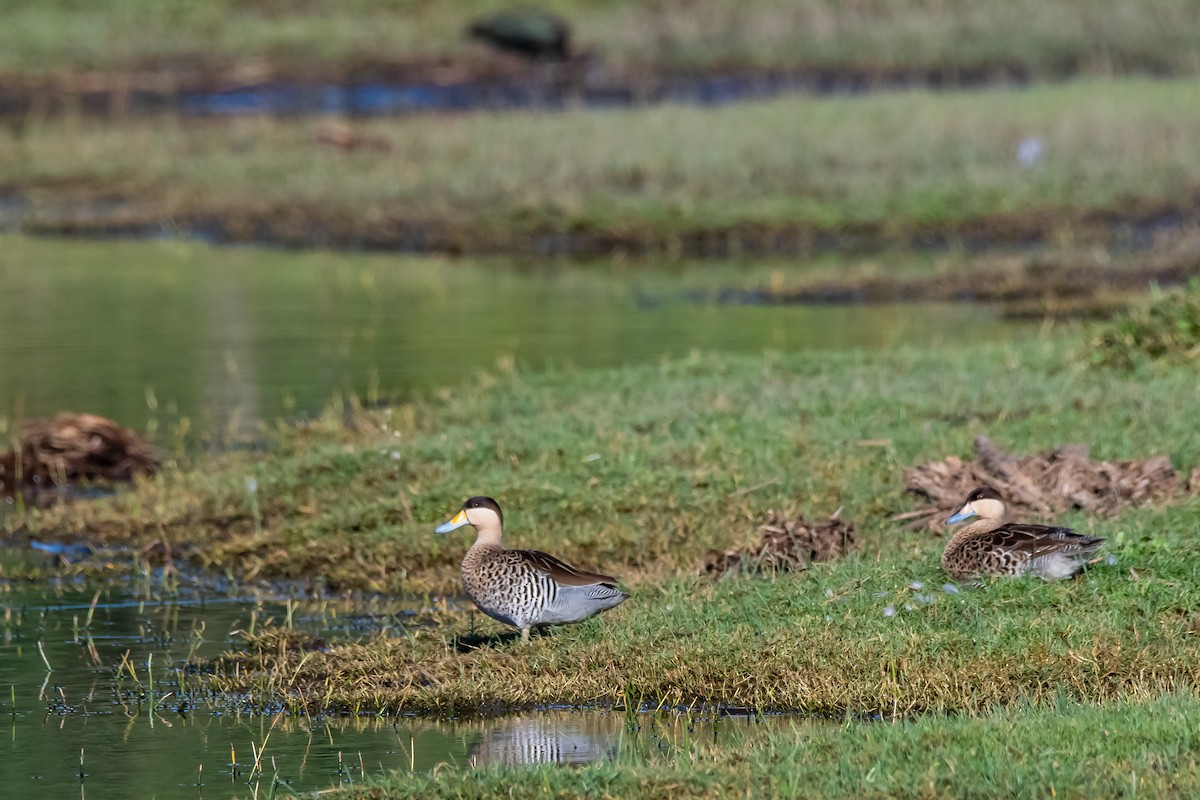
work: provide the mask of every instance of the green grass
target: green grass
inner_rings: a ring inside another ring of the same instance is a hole
[[[573,770],[439,771],[357,790],[364,796],[720,796],[748,786],[776,795],[949,797],[1060,794],[1068,797],[1194,794],[1197,782],[1197,701],[1189,692],[1200,680],[1200,496],[1102,519],[1071,513],[1057,521],[1108,539],[1103,558],[1076,581],[1006,580],[946,591],[937,556],[945,540],[905,531],[888,517],[912,506],[900,489],[903,466],[969,450],[972,437],[984,432],[1015,454],[1086,441],[1096,458],[1117,459],[1165,452],[1185,472],[1200,463],[1200,437],[1194,425],[1195,372],[1187,367],[1138,363],[1129,371],[1088,368],[1085,331],[1073,330],[1006,343],[884,352],[747,357],[700,356],[634,368],[534,376],[502,370],[384,411],[353,410],[274,432],[270,451],[201,456],[113,498],[8,521],[38,537],[82,532],[99,541],[146,545],[161,542],[200,565],[250,579],[297,577],[335,588],[401,592],[456,591],[456,569],[470,537],[431,533],[467,495],[488,491],[504,503],[510,544],[536,547],[621,575],[634,597],[603,617],[519,644],[478,614],[432,596],[388,635],[316,648],[303,634],[272,628],[207,666],[205,684],[251,705],[308,713],[331,711],[467,715],[554,703],[610,704],[617,709],[719,703],[835,715],[925,716],[895,724],[856,722],[775,732],[740,749],[691,744],[645,763],[618,760]],[[696,575],[704,551],[751,542],[757,518],[766,507],[825,515],[837,507],[862,530],[862,549],[841,561],[775,577],[732,576],[714,583]],[[736,489],[778,481],[740,496]]]
[[[34,532],[85,529],[100,540],[148,542],[165,537],[177,547],[194,547],[199,563],[269,576],[321,575],[338,587],[401,591],[452,588],[466,540],[433,536],[429,529],[471,494],[490,492],[506,506],[512,540],[589,563],[655,573],[691,568],[707,550],[748,541],[762,508],[829,513],[839,506],[865,529],[871,547],[906,541],[885,518],[912,505],[901,493],[902,467],[970,450],[973,436],[985,432],[1011,453],[1043,450],[1065,442],[1089,442],[1095,458],[1114,459],[1168,452],[1185,472],[1200,463],[1200,439],[1189,417],[1160,410],[1190,407],[1195,377],[1186,370],[1122,373],[1075,366],[1078,336],[1017,343],[866,354],[844,353],[754,357],[707,356],[624,369],[532,376],[505,371],[466,377],[466,384],[383,411],[358,413],[349,430],[336,412],[306,426],[278,430],[269,456],[237,452],[203,458],[109,500],[75,505],[29,520]],[[245,484],[255,477],[262,533],[256,532]],[[771,479],[778,482],[743,497],[729,494]],[[886,446],[858,446],[881,439]]]
[[[1036,75],[1055,75],[1080,69],[1100,73],[1135,71],[1195,72],[1200,65],[1200,5],[1193,0],[1148,0],[1134,8],[1119,0],[1046,4],[1032,0],[1017,0],[1001,5],[974,0],[949,4],[904,0],[886,3],[762,0],[736,4],[715,0],[639,3],[628,0],[572,0],[553,7],[574,24],[579,44],[620,66],[675,69],[741,67],[864,69],[913,68],[965,69],[994,64],[1018,65]],[[471,17],[512,5],[502,0],[433,4],[408,0],[354,0],[337,3],[314,0],[204,0],[129,0],[100,4],[61,0],[36,3],[0,2],[0,72],[30,74],[89,69],[110,70],[174,67],[181,75],[198,66],[227,66],[230,62],[263,63],[282,71],[309,72],[322,63],[342,67],[471,53],[461,33]]]
[[[789,98],[724,108],[666,107],[606,112],[437,116],[363,123],[362,133],[389,141],[391,149],[345,153],[319,144],[320,120],[181,120],[173,118],[107,123],[62,120],[33,125],[24,136],[0,138],[0,185],[29,197],[28,226],[59,225],[62,203],[82,202],[84,227],[135,220],[187,227],[216,219],[234,236],[270,230],[279,238],[310,241],[314,235],[336,242],[399,240],[413,228],[445,246],[528,246],[528,235],[551,230],[665,247],[708,232],[743,231],[750,241],[774,231],[861,234],[882,238],[935,230],[980,238],[1022,238],[1028,230],[1074,235],[1088,212],[1136,213],[1164,205],[1190,209],[1200,188],[1200,88],[1192,81],[1126,80],[967,94],[901,93],[858,98]],[[1045,139],[1045,159],[1031,170],[1016,164],[1016,146],[1030,135]],[[129,201],[113,208],[113,196]]]
[[[1186,364],[1200,358],[1200,282],[1194,281],[1187,286],[1155,297],[1148,303],[1123,315],[1099,331],[1092,343],[1092,361],[1100,366],[1129,367],[1140,361],[1159,360]]]
[[[356,413],[349,429],[339,416],[277,434],[270,454],[230,454],[163,475],[111,500],[80,504],[24,520],[33,536],[84,530],[97,541],[168,544],[200,565],[251,578],[303,577],[337,588],[401,592],[454,591],[468,536],[435,537],[430,531],[469,495],[488,492],[504,504],[510,544],[542,549],[623,576],[636,598],[604,618],[556,633],[525,649],[500,644],[460,653],[455,641],[500,626],[451,609],[437,611],[435,628],[416,627],[407,635],[310,653],[276,646],[224,663],[214,685],[283,698],[297,707],[406,710],[446,713],[554,702],[679,703],[710,701],[815,711],[976,710],[1022,697],[1041,698],[1059,691],[1086,700],[1149,696],[1200,677],[1200,653],[1192,616],[1200,607],[1200,563],[1193,534],[1200,500],[1103,519],[1069,515],[1060,521],[1107,539],[1118,564],[1099,564],[1085,580],[1061,584],[1015,581],[947,595],[937,559],[943,541],[904,531],[888,517],[913,506],[900,487],[903,466],[970,451],[971,438],[983,432],[1016,454],[1082,441],[1102,460],[1168,453],[1185,473],[1200,461],[1200,438],[1188,413],[1196,388],[1191,370],[1092,371],[1074,361],[1082,337],[1071,335],[1006,344],[879,353],[748,358],[701,357],[630,369],[535,377],[500,373],[388,411]],[[707,583],[695,575],[705,551],[751,542],[759,514],[767,508],[826,515],[838,507],[864,531],[860,555],[792,577]],[[250,476],[257,481],[256,506],[246,490]],[[747,495],[736,489],[777,481]]]
[[[1200,681],[1200,641],[1195,614],[1200,607],[1200,558],[1191,533],[1200,504],[1194,501],[1166,511],[1130,513],[1116,521],[1084,525],[1087,530],[1110,538],[1117,564],[1097,563],[1084,579],[1065,584],[1013,579],[947,593],[937,561],[937,542],[910,535],[882,551],[877,543],[861,556],[775,579],[733,578],[714,583],[686,575],[650,580],[632,571],[633,598],[622,607],[584,625],[560,629],[525,646],[510,640],[477,640],[480,632],[495,634],[500,626],[454,611],[441,611],[396,635],[312,651],[268,639],[216,663],[210,685],[268,705],[281,701],[297,711],[406,712],[446,715],[501,711],[557,703],[595,703],[627,708],[711,704],[818,713],[977,712],[1019,700],[1042,702],[1059,695],[1096,703],[1126,696],[1143,699]]]
[[[1123,702],[1104,708],[1062,701],[974,718],[925,717],[898,724],[850,722],[840,725],[803,725],[766,735],[744,745],[691,741],[645,763],[605,762],[570,770],[556,767],[463,769],[450,767],[430,775],[398,775],[380,785],[346,791],[345,796],[389,800],[404,798],[559,798],[594,797],[709,798],[755,795],[785,797],[859,798],[1160,797],[1194,795],[1200,788],[1200,703],[1191,693],[1179,693],[1142,703]]]

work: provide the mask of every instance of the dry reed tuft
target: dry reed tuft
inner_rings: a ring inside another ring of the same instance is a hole
[[[801,515],[790,517],[771,510],[766,511],[766,521],[758,529],[761,535],[759,544],[727,550],[723,552],[713,551],[704,560],[700,572],[717,578],[729,572],[744,573],[765,573],[806,570],[811,563],[834,560],[841,557],[856,544],[855,524],[841,520],[841,508],[823,522],[810,523]]]
[[[91,414],[61,413],[52,420],[33,419],[23,423],[10,450],[0,455],[0,489],[16,489],[39,484],[46,487],[62,487],[90,481],[126,481],[155,472],[160,464],[159,456],[151,446],[135,432],[109,419]]]
[[[893,518],[897,520],[909,520],[911,528],[927,527],[939,533],[944,527],[942,519],[956,509],[968,493],[979,486],[992,486],[1004,496],[1010,513],[1016,518],[1058,514],[1073,508],[1109,517],[1127,507],[1159,504],[1175,499],[1183,490],[1200,490],[1195,473],[1186,484],[1181,481],[1168,456],[1159,455],[1140,460],[1092,461],[1088,445],[1067,444],[1050,451],[1019,458],[1002,450],[988,436],[980,435],[975,440],[976,460],[968,462],[954,455],[942,460],[907,468],[903,474],[906,492],[928,499],[932,504]]]

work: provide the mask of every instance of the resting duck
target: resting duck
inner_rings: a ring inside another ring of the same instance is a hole
[[[462,561],[461,574],[464,591],[482,612],[503,623],[521,629],[522,641],[528,641],[530,627],[580,622],[618,605],[629,597],[616,587],[616,577],[580,570],[544,552],[533,550],[508,550],[501,545],[503,516],[499,503],[489,497],[477,496],[467,500],[452,519],[436,528],[435,533],[444,534],[469,524],[477,530],[477,539]]]
[[[1088,559],[1103,543],[1104,539],[1080,534],[1069,528],[1031,524],[1005,523],[1005,505],[999,493],[990,487],[980,487],[970,493],[957,512],[946,520],[946,524],[955,524],[973,518],[977,519],[958,530],[947,543],[941,561],[943,569],[955,578],[962,579],[986,575],[1009,576],[1037,575],[1047,581],[1071,577],[1079,573]]]

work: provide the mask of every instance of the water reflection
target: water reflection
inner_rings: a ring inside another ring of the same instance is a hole
[[[311,718],[283,713],[245,714],[235,698],[208,696],[186,664],[218,653],[240,640],[232,632],[292,619],[296,626],[333,641],[380,635],[401,636],[404,626],[424,623],[399,601],[334,599],[307,601],[235,597],[219,584],[185,582],[177,596],[155,600],[156,586],[136,584],[125,589],[61,585],[46,588],[0,582],[0,726],[8,728],[0,743],[0,792],[16,797],[36,791],[50,797],[74,796],[81,791],[91,800],[154,796],[162,800],[301,793],[358,783],[382,774],[432,771],[442,763],[463,767],[548,764],[575,765],[606,759],[650,760],[702,742],[736,746],[779,723],[780,717],[761,720],[669,711],[630,715],[599,710],[556,709],[483,720],[435,720],[358,716]],[[34,553],[0,549],[0,568],[18,558],[40,558]]]
[[[205,378],[200,401],[205,408],[226,409],[225,429],[232,434],[246,434],[252,432],[254,424],[262,417],[259,370],[255,342],[260,338],[255,329],[256,316],[248,305],[249,298],[221,273],[206,270],[204,284],[205,292],[203,306],[207,317],[205,325],[209,338],[203,342],[201,353]]]
[[[473,767],[497,764],[509,766],[547,764],[572,765],[593,762],[616,754],[620,739],[622,718],[604,712],[572,713],[559,711],[534,715],[510,717],[481,724],[480,738],[468,747],[467,763]]]
[[[729,286],[756,286],[780,267],[732,263],[623,267],[604,263],[519,265],[505,262],[208,247],[191,241],[68,242],[5,237],[0,242],[0,417],[52,415],[61,410],[87,411],[114,418],[128,427],[169,429],[186,419],[191,430],[215,435],[250,430],[260,423],[323,409],[337,393],[351,393],[368,400],[393,398],[513,367],[523,371],[637,364],[702,351],[741,353],[838,348],[887,348],[904,344],[1003,336],[1009,329],[984,308],[967,306],[828,307],[733,305],[695,301]]]

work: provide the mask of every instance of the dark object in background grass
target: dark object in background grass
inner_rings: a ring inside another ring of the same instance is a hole
[[[1017,519],[1057,514],[1075,508],[1107,516],[1125,507],[1155,504],[1171,501],[1185,489],[1200,490],[1200,470],[1193,473],[1186,487],[1182,484],[1167,455],[1157,455],[1145,459],[1113,462],[1090,460],[1088,445],[1064,445],[1050,451],[1019,458],[1002,450],[985,435],[975,439],[976,460],[968,463],[956,456],[905,469],[904,484],[906,491],[932,501],[933,505],[895,516],[894,520],[909,520],[910,529],[926,527],[940,534],[944,529],[943,517],[959,508],[962,497],[980,485],[991,486],[1007,498],[1007,507]]]
[[[1092,341],[1090,359],[1093,364],[1107,367],[1130,368],[1142,360],[1164,360],[1174,363],[1193,362],[1200,358],[1200,280],[1193,279],[1187,286],[1164,294],[1146,307],[1128,312],[1104,328]]]
[[[519,54],[532,59],[565,60],[569,54],[570,27],[566,22],[551,13],[538,9],[525,8],[508,10],[474,21],[467,30],[469,35],[501,49]]]
[[[0,454],[0,491],[37,486],[49,489],[98,480],[109,481],[129,481],[135,477],[153,474],[160,465],[159,456],[151,446],[135,432],[109,419],[91,414],[61,413],[52,420],[33,419],[22,423],[10,450]]]
[[[769,510],[764,524],[759,527],[761,538],[757,545],[720,552],[712,552],[704,560],[702,572],[716,578],[731,571],[741,573],[767,573],[804,570],[813,562],[830,561],[842,557],[856,543],[854,523],[840,520],[840,507],[827,521],[815,523],[808,523],[802,515],[790,518]]]

